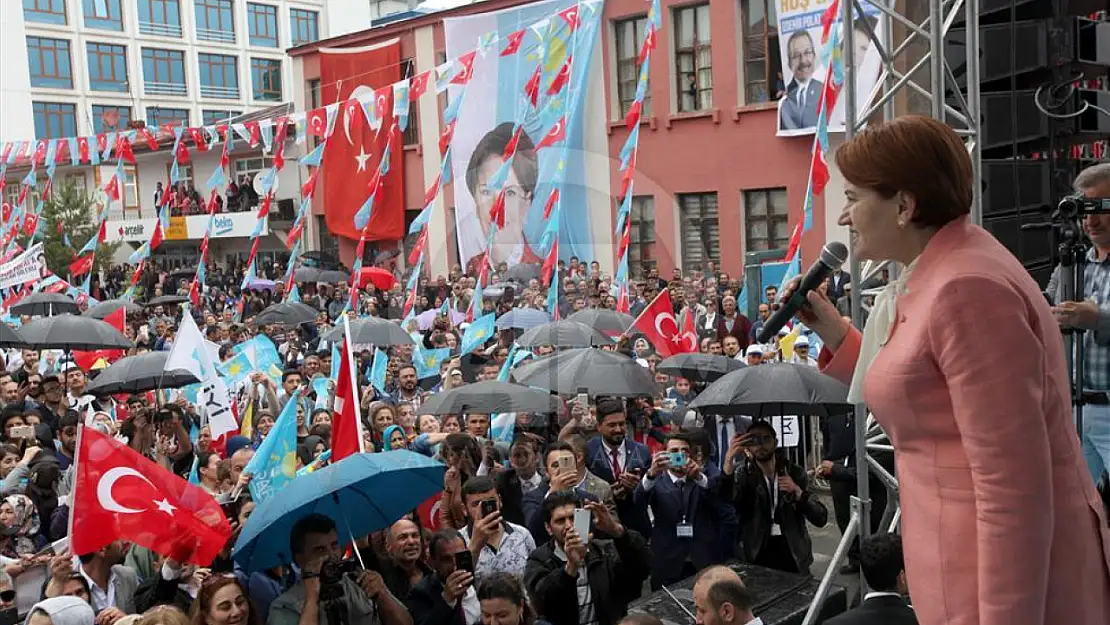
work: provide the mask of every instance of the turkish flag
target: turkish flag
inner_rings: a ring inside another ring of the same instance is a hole
[[[78,137],[77,141],[78,143],[78,150],[79,162],[85,163],[90,161],[89,145],[87,137]]]
[[[392,132],[393,122],[392,84],[401,79],[400,48],[399,42],[359,50],[336,53],[321,52],[320,65],[323,102],[345,102],[353,98],[370,102],[369,109],[380,125],[377,130],[371,127],[362,108],[341,107],[333,134],[323,155],[324,197],[328,230],[333,234],[357,241],[363,233],[355,227],[355,215],[369,196],[368,185],[379,169],[382,155],[389,151],[388,172],[375,199],[367,230],[367,240],[398,240],[404,236],[404,164],[401,134]]]
[[[668,290],[663,290],[641,314],[631,326],[637,330],[653,345],[660,356],[664,358],[677,354],[696,350],[697,346],[696,336],[692,338],[681,332],[673,311],[673,306]]]
[[[439,514],[441,503],[442,493],[437,493],[422,504],[417,509],[418,516],[420,521],[421,527],[430,531],[436,531],[440,529]]]
[[[332,463],[336,462],[348,456],[364,451],[363,444],[362,428],[357,410],[359,398],[358,389],[353,386],[350,351],[345,340],[340,349],[341,362],[336,387],[332,425]]]
[[[72,552],[78,555],[92,553],[117,540],[127,540],[180,562],[208,566],[226,545],[231,535],[231,528],[220,506],[208,492],[191,484],[117,440],[92,428],[82,428],[76,464],[77,469],[72,498],[70,544]]]
[[[566,118],[564,116],[559,118],[547,133],[536,146],[536,150],[555,145],[558,142],[565,140],[566,136]]]
[[[77,276],[81,276],[91,271],[94,258],[94,254],[90,254],[80,257],[69,265],[70,274],[75,277]]]
[[[313,136],[324,137],[327,129],[327,113],[325,107],[321,107],[308,112],[306,116],[306,133]]]
[[[680,353],[696,353],[698,344],[698,335],[695,320],[695,312],[691,307],[687,306],[684,315],[682,333],[681,335],[684,340],[680,346],[682,348]]]
[[[102,358],[111,363],[125,356],[125,350],[104,349],[89,351],[73,351],[74,362],[84,371],[89,371],[96,362]],[[125,308],[121,308],[104,317],[103,321],[123,333],[125,327],[126,317]],[[92,253],[88,256],[91,269]]]
[[[500,54],[503,57],[512,55],[517,53],[521,47],[525,35],[527,31],[525,30],[521,30],[507,34],[507,38],[508,42],[502,50]]]
[[[26,236],[33,236],[37,229],[39,217],[33,213],[27,213],[24,218],[23,227],[23,231]]]

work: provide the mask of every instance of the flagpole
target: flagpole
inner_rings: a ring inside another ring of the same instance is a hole
[[[83,431],[86,426],[83,424],[78,424],[76,446],[72,464],[74,468],[74,480],[69,495],[68,506],[69,504],[69,513],[67,523],[67,536],[72,538],[75,513],[74,506],[76,499],[76,492],[79,480],[77,478],[80,467]]]
[[[352,397],[354,404],[354,412],[356,420],[356,429],[358,440],[359,453],[365,452],[365,446],[363,428],[361,418],[361,399],[358,386],[351,333],[349,323],[349,316],[344,313],[343,318],[345,341],[345,356],[348,360],[349,370],[351,379]]]

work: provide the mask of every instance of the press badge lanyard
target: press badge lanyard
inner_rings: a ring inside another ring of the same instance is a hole
[[[769,477],[764,477],[768,489],[770,501],[770,511],[772,523],[771,528],[771,536],[782,536],[781,528],[778,522],[775,520],[779,495],[777,484],[777,478],[773,476]]]
[[[679,538],[693,538],[693,525],[688,522],[688,513],[691,507],[691,501],[693,497],[694,490],[698,487],[695,483],[693,488],[688,495],[684,493],[683,500],[683,511],[680,523],[676,527],[676,536]],[[681,486],[684,491],[686,483],[691,483],[687,477]]]

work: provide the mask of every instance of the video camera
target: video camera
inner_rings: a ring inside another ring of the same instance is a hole
[[[1088,198],[1078,193],[1064,197],[1058,204],[1054,217],[1058,217],[1064,219],[1073,219],[1085,214],[1110,214],[1110,198]]]
[[[319,576],[321,587],[332,586],[338,586],[345,575],[356,573],[360,570],[359,563],[352,559],[340,559],[330,558],[321,565]]]

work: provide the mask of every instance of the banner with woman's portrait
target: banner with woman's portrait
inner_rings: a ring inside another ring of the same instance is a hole
[[[505,227],[498,230],[490,247],[492,264],[542,263],[548,250],[541,245],[547,224],[542,215],[554,181],[560,179],[559,252],[564,258],[574,255],[592,261],[593,251],[583,160],[585,95],[591,80],[600,80],[600,71],[593,62],[600,17],[582,14],[577,28],[571,29],[556,13],[577,4],[572,0],[551,0],[488,13],[444,19],[446,53],[450,59],[475,48],[492,33],[501,38],[475,60],[471,81],[465,86],[450,85],[449,99],[464,93],[451,145],[452,172],[459,257],[473,276],[489,242],[490,211],[497,194],[497,184],[488,184],[504,163],[503,156],[519,122],[522,130],[505,184]],[[549,148],[535,149],[560,119],[565,119],[566,151],[561,142]],[[525,45],[518,53],[500,56],[509,34],[529,29]],[[570,55],[573,59],[568,84],[558,91],[550,88]],[[540,67],[536,106],[530,102],[528,84],[535,79],[536,69]],[[541,48],[534,44],[542,38],[547,43]]]
[[[785,0],[770,3],[777,8],[778,38],[782,71],[781,95],[778,105],[778,136],[797,136],[814,134],[817,122],[817,107],[826,77],[829,59],[821,43],[822,26],[821,18],[831,0]],[[881,59],[877,48],[872,44],[871,33],[882,42],[883,27],[879,11],[869,3],[862,2],[864,15],[855,17],[853,32],[843,34],[842,40],[853,47],[857,106],[857,115],[864,113],[868,107],[881,69]],[[842,93],[829,118],[829,132],[843,132],[845,99]],[[832,27],[839,30],[843,25],[836,23]],[[849,73],[845,67],[845,81]]]

